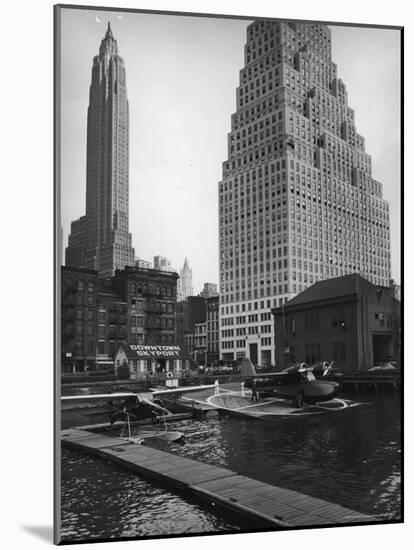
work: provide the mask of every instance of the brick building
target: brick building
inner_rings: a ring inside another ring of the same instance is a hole
[[[121,343],[170,346],[175,345],[175,318],[177,274],[147,269],[128,267],[122,271],[118,270],[113,278],[100,278],[97,271],[71,267],[61,267],[61,330],[62,372],[79,372],[113,366],[114,356]]]
[[[127,303],[127,315],[126,338],[128,344],[167,345],[175,345],[175,322],[177,287],[178,274],[173,272],[159,271],[152,269],[136,268],[127,266],[123,271],[117,270],[112,280],[112,284],[115,291]]]
[[[376,286],[356,273],[340,277],[318,282],[313,285],[282,306],[272,310],[277,337],[275,349],[276,367],[282,369],[295,362],[305,362],[310,364],[320,361],[335,361],[335,366],[344,371],[365,370],[382,362],[399,359],[400,302],[390,294],[388,287]]]

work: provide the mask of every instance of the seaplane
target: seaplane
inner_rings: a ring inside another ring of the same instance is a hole
[[[142,444],[156,444],[157,446],[182,440],[184,435],[180,432],[167,430],[167,421],[169,416],[175,416],[164,406],[161,397],[173,395],[179,396],[185,393],[214,388],[216,385],[203,385],[201,386],[192,386],[167,389],[154,389],[144,393],[120,392],[101,394],[87,394],[68,396],[61,396],[61,403],[101,402],[105,404],[105,409],[109,417],[109,425],[106,429],[111,429],[119,421],[123,423],[120,437],[133,443]],[[150,420],[154,423],[158,422],[162,423],[162,430],[139,431],[136,436],[132,435],[131,427],[139,425],[146,420]]]
[[[338,394],[339,385],[336,381],[326,379],[332,369],[333,361],[329,365],[326,361],[321,364],[309,366],[305,363],[299,363],[291,366],[278,373],[274,373],[258,374],[254,366],[249,359],[245,358],[241,364],[241,375],[246,387],[251,389],[254,397],[260,396],[265,397],[275,396],[285,399],[290,399],[295,404],[299,406],[303,403],[314,405],[318,403],[330,401]],[[318,370],[321,374],[321,377],[316,378],[315,374]]]
[[[278,373],[258,373],[250,360],[246,358],[241,361],[241,391],[224,387],[220,388],[216,387],[214,394],[206,399],[207,404],[221,411],[231,415],[268,420],[337,411],[355,405],[347,400],[336,397],[340,385],[335,381],[327,378],[332,369],[332,364],[324,363],[320,369],[320,378],[315,377],[316,366],[309,366],[304,363],[293,365]]]

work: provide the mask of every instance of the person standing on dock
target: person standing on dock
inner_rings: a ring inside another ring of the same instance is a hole
[[[253,379],[252,384],[252,392],[251,401],[258,401],[258,396],[257,392],[256,383],[255,379]]]

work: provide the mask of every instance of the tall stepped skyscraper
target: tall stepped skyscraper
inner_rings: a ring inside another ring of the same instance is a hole
[[[248,25],[244,67],[240,72],[240,84],[237,90],[237,109],[231,119],[231,131],[228,136],[228,159],[223,165],[223,177],[219,185],[220,307],[220,349],[222,359],[232,359],[246,355],[259,364],[274,364],[274,336],[270,308],[280,305],[317,281],[356,272],[378,285],[389,285],[390,274],[389,204],[382,198],[382,184],[373,178],[371,157],[365,151],[364,138],[356,132],[354,112],[349,106],[346,87],[337,74],[337,67],[331,58],[331,32],[325,25],[264,21],[258,21]]]
[[[68,246],[66,250],[66,265],[98,270],[101,276],[112,276],[115,270],[134,265],[134,250],[131,245],[131,235],[128,229],[129,189],[129,113],[124,60],[119,56],[117,43],[108,22],[106,34],[100,45],[99,54],[93,58],[92,78],[90,87],[87,128],[86,215],[72,223]]]
[[[194,295],[192,276],[192,270],[189,265],[187,258],[186,258],[183,266],[180,270],[180,277],[177,282],[177,301],[182,301],[186,299],[190,296]]]

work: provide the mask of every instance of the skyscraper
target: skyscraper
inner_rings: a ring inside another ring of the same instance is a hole
[[[187,258],[186,258],[182,269],[180,269],[180,277],[177,283],[177,301],[182,301],[189,297],[194,295],[193,289],[192,276],[192,270],[189,266]]]
[[[356,132],[354,112],[349,106],[346,87],[337,75],[337,67],[331,58],[331,32],[325,25],[267,21],[258,21],[248,25],[244,67],[240,73],[240,84],[237,90],[237,109],[231,120],[231,131],[228,136],[228,159],[223,166],[223,177],[219,185],[220,293],[220,352],[223,360],[248,356],[257,364],[274,364],[274,333],[269,308],[280,305],[317,281],[356,272],[378,285],[389,285],[390,272],[389,205],[382,197],[382,184],[373,178],[371,157],[365,152],[364,138]]]
[[[66,251],[66,265],[97,270],[103,276],[112,276],[116,270],[134,264],[134,250],[131,245],[131,235],[128,230],[129,188],[129,115],[124,60],[119,56],[117,43],[109,24],[104,38],[101,42],[99,53],[93,60],[91,85],[90,85],[87,129],[86,215],[72,223],[72,231]]]

